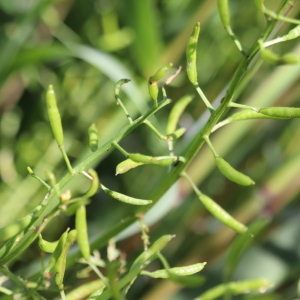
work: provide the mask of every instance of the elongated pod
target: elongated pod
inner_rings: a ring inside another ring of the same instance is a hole
[[[81,252],[84,258],[88,261],[90,257],[90,248],[89,244],[87,227],[86,212],[86,208],[83,204],[77,210],[76,212],[75,225],[78,235],[78,241],[77,241]]]
[[[47,108],[51,127],[56,141],[59,147],[63,146],[63,130],[62,125],[61,118],[57,105],[56,98],[53,86],[49,84],[46,95]]]
[[[88,129],[89,145],[89,147],[93,153],[94,152],[98,149],[98,131],[96,125],[93,123]]]
[[[187,266],[170,268],[169,271],[170,271],[175,274],[181,276],[186,276],[194,274],[201,271],[204,267],[206,264],[206,262],[202,263],[199,263]],[[154,278],[169,278],[169,274],[168,273],[165,269],[161,269],[153,272],[143,271],[141,273],[142,275],[146,275],[151,277]]]
[[[200,32],[200,23],[198,22],[194,27],[191,35],[189,38],[186,50],[187,64],[187,74],[189,79],[193,85],[197,85],[198,84],[197,75],[197,68],[196,64],[197,52],[197,47],[198,39]]]
[[[145,164],[150,164],[162,166],[167,166],[171,164],[176,161],[180,160],[183,161],[184,159],[183,157],[171,156],[162,156],[156,157],[148,156],[137,153],[132,153],[128,155],[128,158],[136,162],[141,162]]]
[[[215,159],[217,166],[222,174],[230,180],[237,183],[241,185],[247,186],[254,185],[255,183],[251,178],[238,171],[235,169],[228,163],[222,158],[218,156],[215,156]]]
[[[300,118],[300,108],[286,107],[265,107],[267,108],[262,108],[258,111],[261,113],[267,115],[271,117],[280,118]]]
[[[125,173],[131,169],[132,169],[144,164],[145,163],[140,162],[136,162],[130,159],[125,159],[127,160],[123,161],[117,165],[116,170],[115,176],[116,175]]]
[[[41,234],[39,235],[39,239],[38,243],[40,248],[45,252],[49,253],[53,253],[55,250],[59,242],[59,240],[52,242],[47,241],[43,239]]]
[[[218,8],[221,21],[222,21],[224,27],[230,27],[230,15],[228,3],[228,0],[218,0],[217,5],[218,3]]]

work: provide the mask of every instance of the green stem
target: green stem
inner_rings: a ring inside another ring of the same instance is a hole
[[[60,148],[62,154],[68,169],[68,170],[70,174],[73,174],[73,169],[71,165],[68,157],[64,148],[64,146],[60,146],[59,148]]]
[[[211,151],[215,157],[218,156],[218,155],[210,141],[210,140],[208,136],[204,136],[204,139],[208,145]]]
[[[214,109],[207,98],[206,97],[205,95],[197,83],[196,85],[194,85],[195,88],[201,98],[205,104],[206,106],[210,111],[212,114],[215,110]]]
[[[145,124],[157,135],[159,139],[166,141],[168,141],[169,140],[167,136],[163,135],[152,125],[150,121],[147,120],[143,123]]]
[[[127,158],[129,154],[126,150],[121,147],[117,142],[113,142],[112,145],[116,148]]]
[[[255,107],[252,107],[247,105],[231,102],[230,103],[228,106],[228,107],[232,107],[246,109],[251,109],[257,112],[259,112],[259,109]]]

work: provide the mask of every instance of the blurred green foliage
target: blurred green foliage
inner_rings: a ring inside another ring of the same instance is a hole
[[[33,167],[34,172],[46,180],[45,170],[52,170],[59,180],[67,170],[53,137],[46,112],[45,93],[48,84],[54,84],[64,127],[67,151],[73,165],[89,155],[87,129],[93,121],[98,129],[100,146],[126,125],[126,119],[121,109],[115,104],[113,92],[115,82],[122,78],[131,78],[132,82],[122,88],[121,96],[131,115],[135,118],[152,104],[147,89],[147,79],[162,65],[173,61],[174,69],[181,65],[184,69],[168,88],[168,95],[174,102],[186,93],[195,93],[185,74],[185,48],[188,37],[195,23],[201,21],[201,29],[198,51],[198,80],[208,98],[217,106],[241,57],[234,44],[221,25],[215,1],[203,0],[126,0],[94,0],[90,1],[68,0],[0,0],[0,123],[1,129],[0,168],[0,227],[26,214],[39,204],[47,191],[27,173],[27,166]],[[228,181],[216,170],[211,152],[206,148],[202,149],[187,171],[199,186],[241,221],[246,223],[268,216],[269,222],[241,256],[231,278],[235,280],[265,277],[276,284],[265,296],[238,296],[233,299],[254,299],[259,300],[296,299],[300,265],[299,221],[300,161],[300,122],[296,119],[284,121],[270,120],[248,121],[220,129],[212,138],[218,152],[240,170],[256,180],[255,188],[246,189]],[[208,261],[203,273],[207,278],[206,284],[200,289],[185,290],[168,282],[149,279],[145,277],[138,278],[129,293],[128,299],[169,299],[175,300],[192,299],[208,288],[222,282],[229,249],[234,233],[207,214],[185,181],[179,181],[164,197],[145,219],[152,225],[150,236],[153,241],[163,234],[176,234],[176,238],[164,252],[172,266]],[[300,78],[300,65],[278,67],[258,61],[253,78],[243,78],[237,102],[255,106],[299,106]],[[168,170],[154,166],[145,166],[115,177],[115,166],[124,159],[118,151],[112,151],[94,165],[102,182],[110,188],[145,200]],[[264,25],[264,17],[256,9],[253,1],[231,0],[230,6],[234,30],[246,51],[258,37]],[[100,191],[87,208],[91,240],[133,210],[130,206],[113,200]],[[122,141],[122,145],[128,152],[140,152],[151,155],[167,155],[167,146],[143,125]],[[197,99],[190,104],[181,121],[181,125],[187,128],[186,136],[175,144],[175,152],[179,152],[202,126],[207,118],[203,103]],[[40,251],[36,243],[9,267],[18,274],[28,277],[40,268]],[[126,235],[130,237],[117,246],[125,253],[129,263],[141,250],[142,244],[135,227]],[[45,229],[45,239],[54,240],[69,226],[74,226],[74,219],[60,216]],[[299,40],[295,40],[273,47],[274,51],[281,53],[292,51],[300,56]],[[86,192],[89,186],[88,180],[75,178],[68,187],[74,195]],[[164,133],[169,109],[165,109],[150,120]],[[280,23],[273,36],[281,35],[293,26]],[[300,19],[300,3],[296,2],[291,12],[292,17]],[[270,9],[275,9],[280,1],[265,1]],[[66,278],[69,286],[75,278],[70,273]],[[52,300],[51,291],[45,297]]]

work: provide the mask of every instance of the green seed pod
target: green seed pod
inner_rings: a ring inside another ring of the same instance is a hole
[[[250,110],[244,110],[236,113],[230,116],[227,120],[230,122],[238,121],[242,120],[255,119],[289,119],[287,118],[282,118],[284,117],[278,118],[280,117],[271,116],[264,114],[260,112],[257,112],[253,110],[249,109]]]
[[[132,153],[128,155],[128,158],[136,162],[140,162],[146,164],[150,164],[162,166],[167,166],[178,160],[178,157],[176,156],[164,156],[156,157],[148,156],[137,153]]]
[[[182,276],[186,276],[194,274],[201,271],[204,267],[206,264],[206,262],[202,263],[199,263],[187,266],[171,268],[168,270],[176,275]],[[161,269],[153,272],[143,271],[141,273],[142,275],[146,275],[151,277],[154,278],[169,278],[169,274],[168,273],[165,269]]]
[[[156,82],[160,80],[165,76],[167,72],[173,65],[174,64],[170,63],[160,68],[155,74],[156,75],[151,76],[149,79],[149,83],[154,82]]]
[[[55,264],[55,270],[56,274],[55,277],[55,281],[61,291],[63,288],[63,281],[66,265],[66,260],[67,254],[70,248],[76,240],[77,238],[77,230],[73,230],[68,233],[67,232],[67,237],[64,244],[63,245],[62,250]]]
[[[96,171],[92,169],[91,169],[87,171],[92,177],[93,178],[92,183],[90,188],[84,196],[84,197],[89,198],[93,196],[98,191],[99,185],[99,180],[98,175]]]
[[[251,178],[234,169],[233,167],[222,158],[218,156],[215,156],[215,159],[217,166],[222,174],[230,180],[239,184],[247,186],[254,185],[255,183]]]
[[[125,159],[127,160],[123,161],[117,165],[116,170],[115,176],[116,175],[125,173],[131,169],[132,169],[144,164],[144,163],[132,161],[131,159]]]
[[[148,84],[149,94],[153,100],[157,100],[159,91],[158,87],[156,82],[151,82],[151,83],[149,82]]]
[[[95,152],[98,148],[98,131],[96,125],[93,123],[88,129],[89,142],[89,146],[92,152]]]
[[[192,84],[196,85],[198,84],[197,75],[196,59],[197,53],[197,47],[198,39],[200,32],[200,23],[198,22],[194,27],[193,31],[190,37],[189,38],[186,50],[187,64],[187,73],[188,77]]]
[[[115,199],[128,204],[137,205],[147,205],[153,202],[152,201],[152,200],[137,199],[137,198],[130,197],[120,193],[110,190],[101,184],[100,186],[105,193],[109,195]]]
[[[262,108],[258,111],[260,111],[260,113],[267,115],[271,117],[282,118],[299,118],[300,116],[300,108],[286,107],[265,107],[267,108]]]
[[[63,146],[63,131],[60,114],[57,105],[55,93],[52,85],[49,85],[46,95],[47,108],[51,127],[56,141],[59,147]]]
[[[218,8],[220,17],[224,27],[230,27],[230,15],[228,3],[228,0],[218,0],[217,5],[218,3]]]
[[[259,10],[263,12],[264,10],[264,0],[256,0],[254,1],[257,8]]]
[[[186,129],[184,128],[180,128],[178,129],[172,133],[167,135],[167,136],[166,140],[169,141],[173,141],[179,138],[185,133]]]
[[[235,282],[230,282],[221,284],[214,287],[208,290],[193,300],[211,300],[216,299],[228,294],[233,295],[243,294],[248,293],[252,291],[259,291],[264,290],[269,287],[273,286],[273,285],[270,281],[263,279],[256,279],[252,280],[248,280]]]
[[[0,229],[0,242],[4,241],[12,237],[17,234],[28,226],[32,220],[32,218],[31,214],[29,214],[24,217],[19,219],[4,227]]]
[[[90,257],[90,248],[89,244],[87,227],[86,212],[86,208],[83,204],[77,209],[76,213],[75,224],[75,228],[77,229],[78,235],[78,244],[81,252],[84,258],[88,261]]]
[[[46,269],[45,268],[45,273],[51,272],[53,268],[54,268],[57,261],[62,252],[64,245],[66,241],[69,229],[67,229],[61,236],[55,249],[50,258],[49,263]]]
[[[169,115],[168,121],[166,129],[166,134],[168,135],[174,133],[176,129],[178,122],[179,119],[182,114],[187,106],[192,100],[194,96],[192,95],[186,95],[179,99],[174,105]]]
[[[42,251],[49,253],[53,253],[55,250],[59,242],[59,240],[58,240],[54,242],[49,242],[43,239],[41,233],[39,236],[39,239],[38,243]]]
[[[152,256],[166,247],[171,240],[176,236],[174,235],[164,235],[154,242],[150,248],[146,251],[139,255],[133,263],[130,269],[130,272],[135,269],[138,268]]]
[[[300,36],[300,25],[297,26],[288,32],[288,34],[283,36],[282,39],[285,40],[289,40],[294,39]]]
[[[208,211],[215,217],[220,221],[232,229],[239,233],[243,233],[247,231],[247,227],[238,221],[229,214],[220,206],[213,200],[209,197],[203,194],[199,195],[198,194],[199,199]]]
[[[267,62],[278,65],[289,64],[295,64],[299,63],[299,58],[293,54],[289,54],[289,53],[282,56],[280,56],[276,54],[270,50],[269,49],[261,48],[260,51],[262,58],[264,58]]]

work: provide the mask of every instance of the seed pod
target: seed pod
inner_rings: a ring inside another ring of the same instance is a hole
[[[88,261],[90,257],[90,248],[89,244],[87,227],[86,212],[86,207],[82,204],[77,210],[76,212],[75,225],[78,235],[78,244],[81,252],[84,258]]]
[[[170,268],[169,271],[175,274],[176,275],[182,276],[186,276],[194,274],[201,271],[204,267],[206,264],[206,262],[202,263],[199,263],[187,266]],[[153,272],[143,271],[141,273],[142,275],[146,275],[151,277],[154,278],[169,278],[169,274],[168,273],[165,269],[161,269]]]
[[[125,173],[131,169],[132,169],[144,164],[144,163],[132,161],[131,159],[126,159],[126,160],[118,164],[116,168],[116,172],[115,175],[121,174]]]
[[[198,85],[197,74],[196,60],[197,54],[197,47],[198,39],[200,32],[200,23],[198,22],[194,27],[193,31],[190,37],[189,38],[186,50],[187,64],[187,74],[189,79],[193,85]]]
[[[251,178],[234,169],[233,167],[222,158],[218,156],[215,156],[215,159],[217,166],[222,174],[230,180],[239,184],[247,186],[254,185],[255,183]]]
[[[218,0],[217,5],[218,3],[218,8],[220,17],[224,27],[230,27],[230,15],[228,3],[228,0]]]
[[[252,280],[248,280],[235,282],[230,282],[221,284],[209,289],[198,297],[193,300],[209,300],[216,299],[228,294],[233,295],[243,294],[248,293],[252,291],[259,291],[264,290],[269,287],[274,286],[272,285],[274,284],[267,280],[263,279],[256,279]]]
[[[278,65],[287,64],[295,64],[299,63],[299,58],[293,54],[286,54],[282,56],[280,56],[276,54],[270,50],[269,49],[261,48],[260,51],[262,58],[264,58],[267,62]]]
[[[73,230],[68,233],[67,232],[67,237],[64,244],[63,245],[62,250],[55,264],[55,270],[56,274],[55,277],[55,281],[61,291],[63,288],[63,281],[66,265],[66,260],[67,254],[70,248],[76,240],[77,236],[77,230]]]
[[[130,197],[120,193],[110,190],[101,184],[100,186],[105,193],[109,195],[115,199],[128,204],[137,205],[147,205],[153,202],[152,201],[152,200],[137,199],[137,198]]]
[[[209,197],[203,194],[199,195],[198,194],[199,199],[208,211],[215,217],[220,221],[232,229],[239,233],[243,233],[247,231],[247,227],[238,221],[229,214],[220,206],[213,200]]]
[[[258,10],[262,11],[263,13],[264,9],[264,0],[255,0],[255,4]]]
[[[282,38],[284,41],[294,39],[300,36],[300,25],[297,26],[288,32],[288,34],[283,36]]]
[[[174,133],[176,129],[178,122],[179,119],[184,111],[186,107],[192,100],[194,96],[192,95],[186,95],[179,99],[174,105],[169,115],[168,121],[166,129],[166,134],[168,135]]]
[[[152,256],[166,247],[171,240],[172,239],[176,236],[174,235],[164,235],[154,242],[150,248],[146,251],[140,254],[133,263],[130,269],[130,272],[135,269],[138,268]]]
[[[63,131],[60,114],[57,105],[55,93],[52,85],[49,85],[46,95],[47,108],[51,127],[56,141],[59,147],[63,146]]]
[[[257,112],[253,110],[249,109],[250,110],[244,110],[236,113],[230,116],[227,120],[230,122],[243,120],[254,119],[287,119],[290,117],[285,118],[281,117],[277,117],[264,114],[260,111],[261,112]]]
[[[173,65],[174,64],[170,63],[160,68],[155,74],[156,75],[151,76],[149,79],[149,83],[152,82],[156,82],[160,80],[165,76],[167,72]]]
[[[98,131],[96,125],[94,123],[89,127],[88,131],[89,139],[89,146],[92,152],[95,152],[98,148]]]
[[[169,141],[173,141],[179,138],[185,133],[186,129],[184,128],[180,128],[178,129],[172,133],[167,135],[167,136],[166,140]]]
[[[267,108],[262,108],[258,111],[260,111],[260,113],[267,115],[271,117],[280,118],[299,118],[300,116],[300,108],[286,107],[265,107]]]
[[[176,156],[164,156],[156,157],[148,156],[137,153],[132,153],[128,155],[128,158],[136,162],[140,162],[146,164],[150,164],[162,166],[167,166],[178,160],[178,157]]]
[[[148,84],[149,94],[153,100],[157,100],[159,91],[157,84],[157,82],[151,82],[151,83],[149,82]]]
[[[19,219],[4,227],[0,229],[0,242],[4,241],[12,237],[24,229],[29,225],[32,220],[32,216],[29,214],[24,217]]]
[[[91,169],[87,171],[92,177],[93,178],[92,183],[90,188],[84,196],[84,197],[89,198],[93,196],[98,191],[99,185],[99,180],[98,175],[96,171],[92,169]]]
[[[59,242],[59,240],[58,240],[54,242],[49,242],[43,239],[41,233],[39,236],[39,242],[38,240],[39,247],[40,247],[42,251],[49,253],[53,253],[55,250]]]

